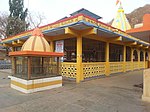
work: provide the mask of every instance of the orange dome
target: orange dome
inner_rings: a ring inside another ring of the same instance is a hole
[[[27,39],[27,40],[23,45],[21,51],[37,51],[50,52],[50,46],[46,39],[44,38],[43,34],[39,28],[38,28],[34,29],[34,31],[32,32],[32,36]]]

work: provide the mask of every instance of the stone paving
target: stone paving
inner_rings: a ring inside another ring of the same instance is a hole
[[[10,79],[7,78],[8,74],[9,73],[0,72],[0,112],[150,112],[150,103],[144,102],[141,99],[142,93],[142,89],[137,87],[134,87],[133,85],[142,83],[142,70],[138,71],[131,72],[123,73],[122,73],[108,77],[90,80],[88,80],[79,84],[76,84],[70,81],[65,81],[63,82],[64,86],[60,88],[53,89],[41,92],[34,93],[30,94],[24,94],[13,89],[9,88]]]

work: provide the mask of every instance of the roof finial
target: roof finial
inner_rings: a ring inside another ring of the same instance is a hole
[[[117,0],[116,3],[117,6],[120,2],[120,7],[122,3],[121,4],[121,0]]]
[[[32,36],[38,36],[43,37],[43,33],[42,32],[39,28],[35,28],[32,33]]]

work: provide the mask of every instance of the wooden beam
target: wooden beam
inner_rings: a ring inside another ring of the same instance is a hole
[[[12,41],[12,45],[15,46],[22,46],[24,44],[21,44],[16,41]]]
[[[143,46],[144,49],[148,49],[150,47],[148,46]]]
[[[17,45],[17,42],[16,41],[12,41],[12,45]]]
[[[139,45],[135,45],[138,47],[143,47],[143,44],[137,44]]]
[[[19,40],[18,38],[17,43],[18,44],[24,44],[25,41]]]
[[[3,46],[8,47],[13,47],[13,45],[8,43],[3,43]]]
[[[115,37],[113,38],[114,37],[107,39],[110,41],[122,41],[122,37],[120,36],[119,37]]]
[[[70,34],[74,36],[78,36],[79,32],[75,30],[68,27],[66,28],[65,29],[65,34]]]
[[[135,41],[131,42],[123,42],[127,45],[129,45],[133,46],[137,45],[137,42]]]
[[[53,36],[49,36],[45,37],[46,40],[50,42],[51,41],[59,40],[71,38],[76,37],[70,34],[63,34],[61,35]]]
[[[95,34],[96,36],[97,32],[97,28],[90,28],[88,29],[82,30],[81,32],[82,36],[85,36]]]

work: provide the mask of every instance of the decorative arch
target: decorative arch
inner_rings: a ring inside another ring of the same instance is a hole
[[[147,51],[146,53],[145,51],[145,60],[148,61],[149,56]]]
[[[133,53],[133,61],[138,61],[138,54],[137,50],[134,50]]]
[[[110,46],[109,51],[109,61],[112,62],[118,62],[123,61],[123,45],[119,45],[111,43],[108,45]]]
[[[131,47],[128,47],[127,45],[126,50],[126,61],[131,61]]]
[[[144,61],[144,55],[143,51],[140,51],[140,61]]]

